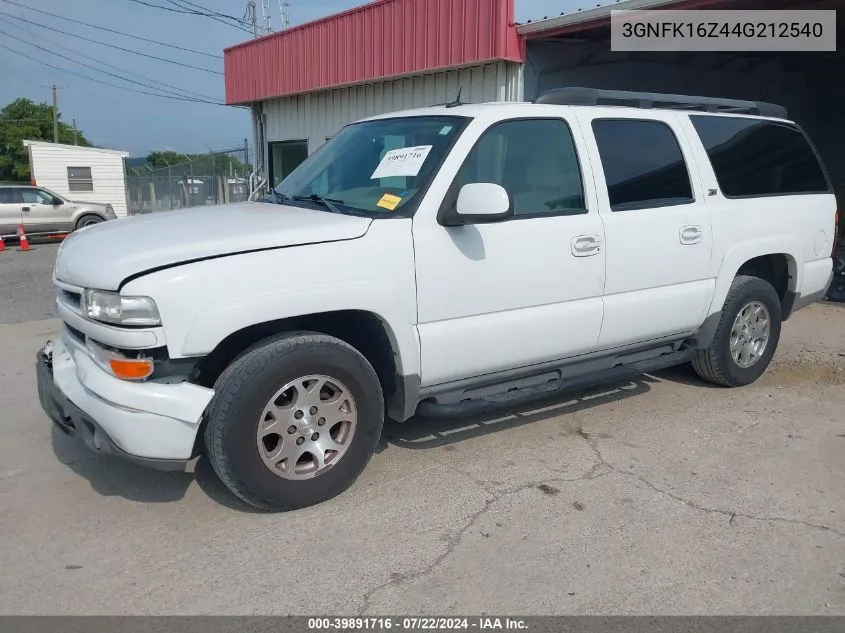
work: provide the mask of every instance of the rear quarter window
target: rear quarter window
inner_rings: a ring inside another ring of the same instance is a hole
[[[830,185],[816,154],[803,132],[795,126],[766,120],[713,116],[694,116],[690,118],[705,148],[723,194],[728,197],[756,197],[821,193],[830,193]]]

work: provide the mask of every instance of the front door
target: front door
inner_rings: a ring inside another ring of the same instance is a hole
[[[69,220],[65,205],[53,205],[54,196],[48,191],[33,187],[20,188],[22,200],[21,208],[24,227],[28,233],[40,233],[67,230]]]
[[[601,329],[605,257],[603,230],[592,187],[584,187],[582,175],[591,171],[577,147],[583,143],[563,118],[507,120],[488,127],[467,157],[444,204],[454,204],[460,185],[489,181],[503,186],[511,196],[515,217],[505,222],[454,227],[442,227],[435,218],[418,215],[414,218],[414,240],[418,294],[418,321],[423,386],[430,386],[588,353],[594,349]]]
[[[21,200],[19,190],[14,187],[0,187],[0,234],[5,236],[15,233],[21,221]]]
[[[682,128],[677,117],[686,116],[670,112],[655,112],[644,119],[639,113],[607,109],[603,113],[590,110],[579,113],[582,129],[588,133],[591,156],[596,167],[596,183],[606,235],[607,257],[607,276],[604,294],[605,317],[597,349],[602,350],[689,333],[702,323],[704,311],[712,298],[715,283],[710,272],[713,240],[709,213],[691,149],[683,135],[675,133]]]

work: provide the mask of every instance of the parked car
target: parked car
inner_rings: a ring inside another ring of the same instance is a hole
[[[15,184],[0,184],[0,235],[14,234],[22,223],[27,233],[68,232],[117,218],[111,205],[91,202],[72,201],[43,187]]]
[[[65,240],[54,269],[63,329],[37,356],[38,389],[44,410],[65,432],[81,437],[92,449],[160,468],[179,468],[203,452],[226,487],[250,505],[282,511],[323,502],[350,487],[376,450],[385,416],[404,422],[415,416],[460,415],[689,362],[703,379],[728,388],[751,384],[763,374],[775,353],[784,319],[822,297],[831,280],[837,206],[825,170],[803,131],[776,105],[676,96],[566,90],[546,94],[531,104],[450,105],[382,115],[349,125],[287,177],[270,196],[274,204],[251,202],[138,217],[94,227]]]

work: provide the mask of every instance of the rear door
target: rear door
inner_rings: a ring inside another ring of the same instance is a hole
[[[6,235],[15,233],[21,221],[21,200],[19,190],[13,187],[0,187],[0,234]]]
[[[24,227],[27,232],[36,233],[64,230],[68,222],[66,211],[66,205],[53,205],[53,194],[43,189],[32,187],[21,188],[22,204],[21,208]]]
[[[589,139],[598,190],[599,207],[605,230],[607,266],[604,294],[605,314],[597,350],[608,349],[688,333],[699,327],[714,290],[714,279],[710,272],[713,240],[710,217],[693,153],[675,112],[643,113],[612,108],[592,109],[580,111],[580,121]]]

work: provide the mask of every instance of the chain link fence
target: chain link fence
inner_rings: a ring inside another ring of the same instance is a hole
[[[199,156],[185,156],[184,162],[154,169],[148,166],[127,168],[127,185],[128,215],[135,215],[197,206],[223,204],[248,200],[250,192],[249,180],[251,168],[248,164],[248,151],[246,147],[211,153]]]

